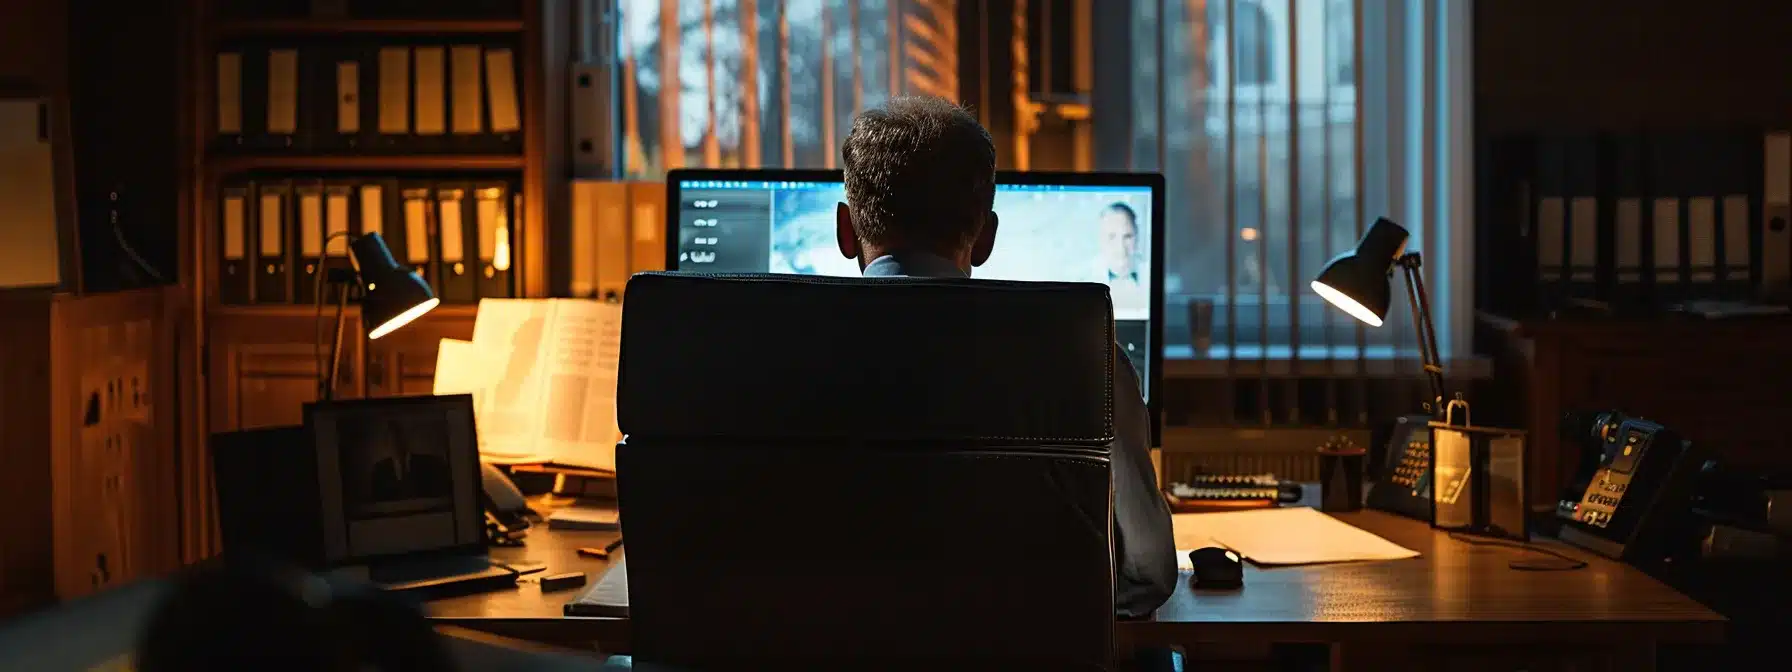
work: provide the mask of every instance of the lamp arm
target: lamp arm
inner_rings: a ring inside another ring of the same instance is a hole
[[[1402,256],[1396,262],[1404,271],[1410,304],[1415,315],[1415,323],[1422,366],[1427,376],[1432,397],[1427,410],[1435,417],[1448,421],[1448,417],[1444,410],[1445,394],[1441,356],[1437,343],[1434,325],[1421,273],[1422,259],[1420,253],[1414,252]]]
[[[319,370],[318,399],[323,402],[333,399],[335,382],[338,376],[340,367],[340,348],[343,337],[345,308],[350,287],[345,286],[339,294],[336,310],[333,341],[329,351],[327,369],[322,353],[323,334],[314,334],[314,362]],[[325,297],[323,290],[328,272],[326,266],[329,245],[335,238],[346,238],[351,241],[356,237],[345,231],[337,231],[326,236],[321,245],[324,255],[319,261],[315,284],[316,310],[314,316],[314,325],[322,322],[322,313]],[[349,254],[351,264],[354,256]]]

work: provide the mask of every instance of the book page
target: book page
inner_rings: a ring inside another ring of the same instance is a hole
[[[572,299],[555,299],[550,328],[542,348],[546,359],[541,364],[542,401],[541,452],[551,456],[556,464],[604,470],[614,470],[614,447],[620,436],[616,422],[615,394],[620,345],[621,305],[612,303]]]
[[[487,299],[481,301],[476,318],[473,343],[492,368],[488,390],[476,405],[482,454],[490,461],[546,461],[536,440],[540,423],[540,385],[537,379],[538,360],[543,348],[543,334],[547,331],[552,304],[547,300],[509,299]]]

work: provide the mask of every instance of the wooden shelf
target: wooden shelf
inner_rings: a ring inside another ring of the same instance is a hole
[[[217,156],[205,165],[215,174],[226,174],[257,170],[398,171],[416,170],[431,171],[454,170],[523,170],[526,165],[525,157],[518,155],[414,155],[352,155],[348,156],[290,155]]]
[[[209,315],[224,317],[266,317],[311,318],[316,316],[316,306],[299,304],[257,304],[253,305],[215,304],[206,309]],[[477,316],[477,304],[442,304],[428,314],[420,318],[420,322],[427,322],[434,319],[463,319]],[[333,319],[335,308],[333,304],[323,307],[323,319],[329,320]],[[347,312],[352,315],[359,315],[360,305],[351,303],[347,308]]]
[[[228,37],[255,35],[282,35],[403,34],[426,35],[522,33],[526,27],[524,21],[519,19],[325,19],[299,18],[294,19],[228,20],[219,22],[216,31],[218,35]]]

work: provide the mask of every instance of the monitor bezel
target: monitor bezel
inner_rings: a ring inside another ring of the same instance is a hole
[[[1152,275],[1148,337],[1156,355],[1148,361],[1146,386],[1149,391],[1145,399],[1150,420],[1151,447],[1162,447],[1162,415],[1164,355],[1164,330],[1165,181],[1161,173],[1106,172],[1009,171],[997,171],[997,185],[1053,185],[1089,187],[1148,188],[1151,194],[1150,255]],[[742,181],[843,183],[843,171],[818,169],[677,169],[668,172],[665,181],[667,198],[664,204],[666,229],[666,264],[668,270],[679,271],[681,183],[685,181]]]

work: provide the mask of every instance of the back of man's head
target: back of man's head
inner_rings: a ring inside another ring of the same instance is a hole
[[[886,251],[918,249],[953,257],[971,244],[994,204],[995,152],[991,136],[967,110],[936,97],[901,97],[858,114],[844,143],[845,186],[853,229],[861,245]]]

